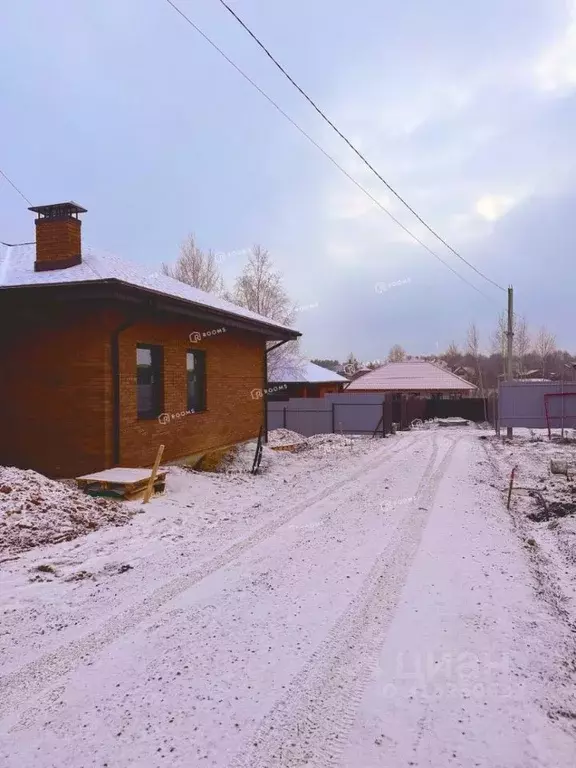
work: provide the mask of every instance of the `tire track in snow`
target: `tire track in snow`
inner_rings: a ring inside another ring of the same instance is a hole
[[[434,434],[432,455],[425,468],[417,490],[415,503],[408,508],[391,541],[377,559],[360,589],[321,645],[290,684],[285,694],[262,721],[250,740],[252,745],[232,762],[231,768],[335,768],[346,744],[346,735],[353,725],[362,694],[377,666],[379,654],[421,539],[435,495],[461,437],[454,438],[435,469],[438,452],[438,435]]]
[[[248,550],[258,545],[275,534],[278,529],[317,503],[326,502],[344,486],[354,481],[387,459],[393,460],[405,453],[417,441],[415,436],[392,446],[395,450],[390,450],[389,444],[378,449],[375,456],[335,483],[309,496],[290,509],[284,509],[283,513],[192,570],[170,581],[139,602],[104,622],[102,626],[80,639],[73,641],[43,655],[10,674],[0,677],[0,718],[12,713],[25,701],[37,695],[90,656],[95,654],[161,609],[163,605],[212,574],[228,565]]]

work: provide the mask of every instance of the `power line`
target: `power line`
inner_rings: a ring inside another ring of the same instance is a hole
[[[4,172],[1,168],[0,173],[5,179],[22,198],[27,202],[29,206],[33,206],[31,202],[22,192],[11,180]]]
[[[29,206],[33,206],[31,202],[11,180],[5,173],[1,168],[0,173],[5,179],[22,198],[27,202]],[[34,244],[35,241],[26,242],[18,243],[8,243],[0,240],[0,244],[7,247],[14,247],[18,246]]]
[[[451,271],[461,280],[490,301],[494,300],[470,282],[453,268],[403,224],[389,211],[359,182],[349,173],[297,123],[259,86],[214,42],[179,8],[170,0],[165,1],[208,43],[288,121],[361,191],[366,195],[405,232],[416,242]]]
[[[259,46],[274,64],[323,119],[344,141],[362,161],[378,178],[388,189],[429,231],[459,259],[487,281],[501,290],[506,291],[503,287],[488,277],[468,261],[428,224],[373,166],[336,125],[327,116],[298,84],[238,15],[224,0],[219,1]]]

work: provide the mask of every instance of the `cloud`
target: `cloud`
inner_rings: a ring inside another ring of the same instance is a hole
[[[570,0],[567,24],[560,38],[544,52],[537,62],[536,69],[537,82],[540,88],[547,91],[570,90],[576,86],[576,0]]]
[[[475,207],[476,212],[482,217],[489,221],[494,221],[500,218],[508,212],[517,202],[516,198],[505,195],[484,195],[477,200]]]

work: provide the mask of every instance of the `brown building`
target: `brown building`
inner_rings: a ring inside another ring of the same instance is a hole
[[[80,214],[86,211],[74,203],[36,207],[36,246],[10,248],[0,258],[0,464],[33,469],[54,477],[68,477],[117,466],[151,466],[159,444],[165,444],[164,460],[170,461],[254,438],[265,419],[262,391],[266,386],[266,341],[284,342],[300,336],[298,332],[161,274],[147,275],[140,269],[113,256],[82,247]]]
[[[299,363],[291,363],[287,362],[278,370],[270,374],[267,393],[268,400],[288,400],[292,398],[317,398],[328,394],[341,392],[348,383],[348,379],[330,370],[309,361],[303,361]]]

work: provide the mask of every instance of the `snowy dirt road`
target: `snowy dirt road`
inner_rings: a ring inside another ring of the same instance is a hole
[[[144,541],[133,526],[90,535],[84,542],[57,545],[56,567],[112,574],[109,579],[27,582],[23,575],[54,550],[26,554],[10,567],[1,583],[3,673],[0,679],[0,763],[8,768],[108,768],[172,766],[234,768],[375,768],[381,766],[527,768],[535,766],[573,767],[576,750],[571,717],[573,686],[567,662],[573,649],[569,626],[537,590],[531,560],[502,503],[501,480],[476,430],[446,429],[402,435],[349,455],[345,461],[258,486],[260,496],[249,498],[254,487],[238,480],[234,527],[222,535],[218,519],[198,531],[175,521],[189,500],[185,477],[171,507],[164,502],[163,517],[149,524]],[[208,493],[222,493],[225,480],[197,479]],[[125,572],[117,566],[121,555],[134,565]]]

